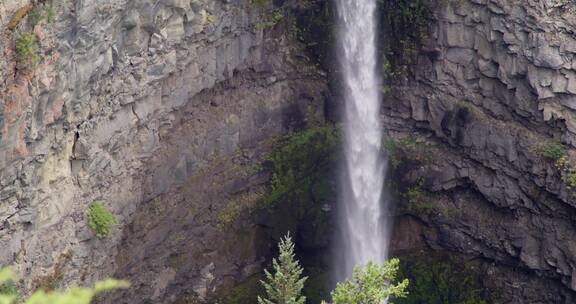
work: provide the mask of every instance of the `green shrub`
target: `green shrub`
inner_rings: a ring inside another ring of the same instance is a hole
[[[364,267],[356,267],[351,279],[337,284],[336,288],[332,293],[333,304],[378,304],[385,303],[390,296],[397,298],[404,298],[407,294],[406,289],[409,285],[409,279],[404,279],[397,283],[396,282],[400,261],[395,258],[380,265],[370,262]]]
[[[382,72],[384,83],[393,84],[393,80],[401,76],[406,76],[409,71],[411,66],[417,65],[421,49],[427,36],[428,30],[430,27],[430,21],[433,20],[433,11],[426,0],[379,0],[379,10],[381,14],[381,27],[385,28],[389,35],[388,39],[389,43],[380,48],[380,56],[383,62],[389,62],[389,66]]]
[[[0,290],[0,304],[16,304],[16,303],[31,304],[90,304],[96,295],[113,289],[126,288],[129,286],[129,282],[110,279],[109,279],[95,283],[94,288],[88,288],[74,287],[64,292],[56,291],[51,291],[37,290],[27,299],[19,303],[17,295],[6,293]],[[0,269],[0,284],[4,284],[13,280],[14,276],[10,269],[4,268],[6,269]]]
[[[406,193],[405,192],[404,196],[408,201],[410,204],[414,204],[423,203],[425,200],[425,195],[423,190],[422,190],[420,184],[416,186],[410,187]]]
[[[462,216],[461,210],[448,203],[442,201],[442,197],[437,195],[434,193],[422,189],[422,180],[405,190],[401,195],[405,203],[400,205],[400,211],[417,216],[428,216],[432,214],[455,220]]]
[[[425,256],[417,256],[403,258],[400,266],[399,278],[409,278],[408,297],[394,300],[394,304],[417,304],[421,303],[434,304],[456,303],[477,304],[484,304],[488,303],[487,296],[482,293],[482,279],[477,269],[472,264],[466,265],[458,264],[451,260],[445,257]]]
[[[331,167],[337,158],[337,151],[340,141],[340,134],[339,129],[332,125],[311,128],[281,139],[277,147],[268,158],[272,168],[271,194],[265,198],[264,203],[269,206],[273,205],[281,200],[290,198],[295,200],[310,196],[310,190],[324,179],[322,175],[327,173],[327,168]]]
[[[398,169],[404,162],[411,162],[420,163],[430,161],[430,151],[433,145],[419,137],[408,137],[397,139],[385,137],[381,146],[387,153],[389,162],[394,170]]]
[[[307,129],[275,140],[273,149],[262,164],[257,164],[248,169],[247,174],[252,175],[263,170],[271,171],[272,175],[269,186],[270,190],[266,189],[253,189],[235,195],[228,200],[225,207],[221,209],[218,216],[219,222],[219,228],[229,227],[243,214],[270,208],[281,202],[290,201],[296,206],[312,212],[320,211],[320,206],[334,196],[332,182],[334,164],[336,160],[340,137],[339,129],[332,125],[324,125]]]
[[[330,297],[330,290],[332,287],[332,278],[331,274],[326,269],[314,267],[306,268],[304,273],[308,278],[304,287],[303,293],[306,297],[308,303],[321,303],[323,299],[326,299]]]
[[[426,215],[430,214],[430,212],[434,211],[434,205],[430,200],[427,193],[420,188],[420,186],[415,186],[409,188],[403,195],[408,202],[408,210],[420,215]]]
[[[3,295],[11,297],[15,297],[16,299],[20,297],[19,291],[13,279],[8,279],[0,284],[0,295]],[[0,303],[2,303],[1,300]]]
[[[110,212],[99,202],[93,202],[89,208],[88,213],[88,222],[90,227],[96,234],[99,239],[102,239],[106,237],[110,234],[113,227],[117,222],[116,217]]]
[[[432,200],[428,192],[427,192],[422,189],[421,182],[411,187],[404,193],[402,195],[406,200],[408,204],[405,209],[417,215],[428,215],[435,210],[435,205],[430,201]]]
[[[338,283],[334,291],[330,294],[334,304],[378,304],[385,303],[389,297],[401,298],[407,295],[406,289],[409,284],[409,279],[397,280],[400,261],[396,258],[379,265],[371,261],[366,266],[356,266],[351,279]],[[273,274],[265,269],[265,280],[261,282],[265,290],[266,297],[258,296],[258,304],[302,304],[306,303],[306,297],[301,295],[308,278],[303,276],[303,269],[294,255],[294,245],[289,234],[282,238],[279,244],[279,257],[273,260]],[[247,301],[242,303],[252,303],[251,297],[246,297]],[[241,295],[246,294],[241,291]]]
[[[572,170],[566,171],[562,178],[562,179],[569,189],[575,189],[576,187],[576,170],[570,169]]]
[[[537,148],[536,152],[540,154],[543,158],[555,162],[556,168],[560,171],[561,175],[561,179],[566,185],[568,189],[572,190],[576,188],[576,169],[571,164],[567,152],[568,152],[568,148],[562,144],[558,143],[547,143],[549,144],[542,145]]]
[[[18,59],[22,66],[29,70],[33,70],[39,62],[40,62],[41,58],[39,54],[40,50],[40,46],[38,40],[38,38],[35,33],[30,32],[22,34],[17,40],[16,43],[16,50],[18,57]]]
[[[394,139],[390,138],[388,138],[384,140],[383,146],[388,154],[388,160],[392,166],[393,169],[397,169],[401,164],[401,157],[399,154],[399,148],[397,143]]]
[[[265,291],[264,290],[260,283],[261,275],[254,275],[238,285],[234,287],[226,293],[223,297],[222,303],[227,304],[235,304],[256,303],[258,295]]]
[[[548,160],[554,161],[558,161],[559,160],[564,156],[565,156],[567,152],[567,148],[563,144],[557,143],[549,143],[539,147],[537,151],[542,157]]]

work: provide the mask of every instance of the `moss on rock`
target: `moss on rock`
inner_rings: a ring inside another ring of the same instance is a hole
[[[483,304],[491,302],[489,296],[483,288],[482,278],[478,263],[472,262],[466,262],[444,255],[432,254],[420,255],[413,255],[401,257],[401,265],[399,275],[400,279],[408,278],[410,282],[408,289],[409,294],[408,297],[394,300],[395,304],[414,304],[418,303],[437,304],[454,303],[477,304]]]
[[[329,272],[322,268],[314,267],[305,268],[305,276],[308,277],[304,288],[303,293],[306,297],[308,303],[312,304],[321,303],[322,301],[330,298],[330,284],[331,276]]]
[[[250,277],[241,283],[229,290],[223,298],[222,301],[223,304],[238,304],[257,303],[257,296],[263,294],[264,290],[259,281],[264,277],[259,274]]]
[[[382,65],[384,80],[388,83],[393,82],[395,78],[406,75],[412,66],[417,64],[423,42],[427,36],[428,29],[432,16],[432,12],[425,0],[383,0],[379,1],[382,18],[382,30],[387,35],[386,39],[382,39],[383,43],[381,50]]]

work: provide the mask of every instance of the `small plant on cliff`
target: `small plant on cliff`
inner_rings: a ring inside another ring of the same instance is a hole
[[[40,48],[38,38],[35,33],[30,32],[21,35],[16,42],[16,50],[18,57],[18,59],[22,66],[29,70],[33,70],[39,62],[40,62],[41,58],[39,54]]]
[[[539,147],[537,151],[542,157],[548,160],[554,161],[558,161],[559,160],[566,155],[567,151],[566,147],[562,144],[558,143],[549,143]]]
[[[333,304],[378,304],[385,303],[389,297],[402,298],[407,296],[406,290],[409,284],[408,278],[396,284],[391,283],[396,281],[397,273],[399,269],[399,260],[395,258],[380,265],[370,262],[364,267],[356,267],[351,279],[344,282],[338,283],[336,288],[332,293]]]
[[[390,138],[391,139],[385,139],[383,145],[381,146],[385,148],[387,152],[388,158],[393,169],[397,169],[401,164],[401,156],[399,153],[399,148],[397,143],[395,140]]]
[[[258,296],[258,304],[305,304],[306,299],[302,294],[302,289],[307,278],[302,276],[303,269],[295,258],[294,251],[294,244],[289,234],[282,238],[279,244],[279,258],[273,260],[274,275],[265,270],[266,280],[262,282],[267,295],[265,298]]]
[[[570,191],[576,189],[576,168],[573,167],[569,159],[567,147],[562,144],[558,143],[548,143],[537,148],[536,152],[540,154],[543,158],[555,162],[556,168],[560,171],[561,175],[561,179],[565,184]]]
[[[430,152],[433,147],[432,143],[426,141],[422,138],[411,136],[412,137],[398,138],[397,139],[388,137],[383,138],[382,147],[386,152],[391,165],[394,170],[398,169],[403,164],[407,162],[418,163],[424,163],[430,161],[431,156]]]
[[[423,191],[421,185],[421,181],[416,185],[411,187],[402,195],[407,201],[409,205],[407,206],[409,211],[413,212],[417,215],[428,215],[435,210],[434,206],[431,202],[427,192]]]
[[[96,295],[113,289],[126,288],[129,286],[129,282],[111,279],[107,279],[96,283],[93,288],[84,288],[78,287],[72,288],[64,292],[55,291],[53,292],[47,292],[43,290],[39,290],[35,292],[25,301],[19,302],[17,295],[0,291],[0,304],[14,304],[18,303],[29,304],[90,304],[92,300]],[[0,284],[4,284],[13,280],[14,276],[10,269],[6,268],[0,270]]]
[[[576,189],[576,170],[574,169],[570,169],[563,175],[562,179],[569,189]]]
[[[48,23],[52,23],[54,21],[55,17],[55,11],[52,6],[36,6],[28,15],[28,20],[33,27],[35,26],[44,20]]]
[[[88,211],[88,223],[90,227],[96,234],[96,235],[100,240],[108,236],[111,232],[112,228],[117,222],[116,217],[109,211],[99,202],[96,201],[91,204]]]

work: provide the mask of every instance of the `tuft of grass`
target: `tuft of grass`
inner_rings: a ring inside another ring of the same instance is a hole
[[[548,160],[554,161],[558,161],[559,160],[566,155],[567,151],[567,147],[560,143],[548,143],[539,147],[538,146],[537,152],[544,158]]]
[[[18,58],[20,64],[24,67],[29,70],[33,70],[41,60],[40,54],[40,47],[37,35],[31,32],[22,34],[17,40],[16,43],[16,51]]]
[[[117,220],[115,216],[103,206],[101,202],[95,201],[90,205],[88,212],[88,223],[90,227],[96,234],[96,235],[100,240],[108,236],[111,232],[113,227],[117,222]]]

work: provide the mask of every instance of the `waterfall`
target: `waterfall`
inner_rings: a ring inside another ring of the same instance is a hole
[[[376,40],[377,7],[376,0],[337,0],[339,25],[338,42],[338,57],[342,77],[345,106],[345,176],[342,181],[341,214],[341,226],[343,230],[343,253],[345,262],[338,266],[337,272],[349,275],[355,265],[362,265],[370,261],[381,263],[387,258],[388,236],[389,229],[383,214],[384,204],[387,200],[383,195],[383,184],[386,163],[381,152],[382,131],[379,119],[380,104],[379,77],[377,71]]]

